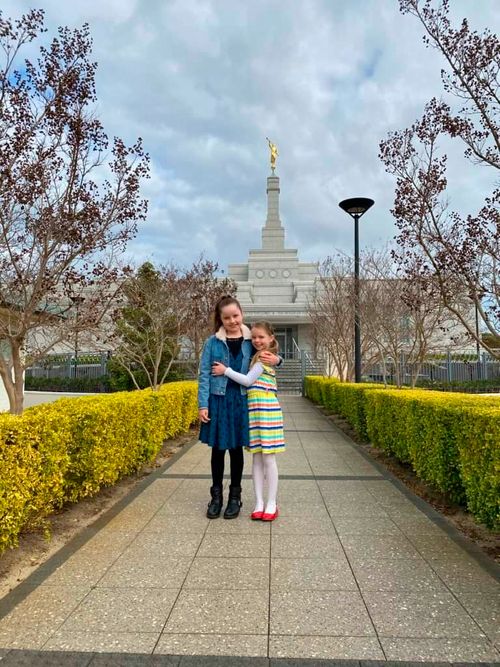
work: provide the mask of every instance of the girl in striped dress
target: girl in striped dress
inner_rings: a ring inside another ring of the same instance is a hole
[[[256,501],[254,510],[250,516],[254,520],[274,521],[280,512],[277,506],[278,472],[276,454],[285,451],[282,411],[277,396],[275,370],[260,360],[260,355],[264,350],[277,354],[278,346],[272,327],[267,321],[254,323],[251,329],[252,342],[257,352],[253,357],[249,373],[245,375],[237,372],[220,363],[215,363],[211,371],[216,375],[224,374],[231,379],[248,387],[247,395],[249,415],[249,445],[245,448],[253,454],[252,475]],[[268,491],[267,503],[264,505],[264,483],[267,479]]]

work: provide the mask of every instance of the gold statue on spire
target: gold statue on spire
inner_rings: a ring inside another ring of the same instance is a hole
[[[267,137],[266,136],[270,150],[270,161],[272,172],[274,173],[276,165],[276,160],[279,154],[278,151],[276,144],[275,144]]]

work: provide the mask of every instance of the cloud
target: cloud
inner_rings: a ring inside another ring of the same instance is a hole
[[[132,142],[141,135],[152,158],[152,178],[143,187],[150,202],[149,217],[128,249],[133,258],[188,265],[202,253],[226,267],[228,263],[245,261],[249,249],[260,245],[260,230],[266,218],[266,179],[269,169],[266,135],[278,144],[280,154],[277,171],[281,179],[281,214],[289,247],[298,247],[302,261],[319,260],[335,248],[352,251],[352,223],[338,207],[339,200],[355,195],[372,197],[377,202],[362,221],[361,240],[364,245],[384,245],[395,232],[391,212],[395,182],[385,173],[378,157],[378,143],[392,130],[404,128],[418,118],[428,98],[441,94],[441,55],[422,44],[422,29],[413,17],[400,15],[396,0],[369,3],[358,0],[304,0],[299,3],[285,3],[274,0],[155,0],[140,3],[135,0],[74,0],[70,3],[42,0],[50,33],[60,22],[74,27],[89,21],[94,41],[94,55],[97,61],[98,113],[108,133]],[[450,156],[450,199],[463,209],[477,205],[491,179],[483,172],[465,167],[458,148]],[[467,14],[474,27],[499,24],[500,12],[497,0],[455,0],[452,10],[458,17]],[[3,0],[5,15],[17,15],[30,4],[25,0]]]

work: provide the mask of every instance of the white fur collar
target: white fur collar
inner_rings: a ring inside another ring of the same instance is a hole
[[[217,332],[216,331],[215,336],[216,338],[225,342],[227,338],[225,330],[223,326],[221,326]],[[246,340],[251,339],[251,331],[246,325],[242,324],[241,327],[243,338]]]

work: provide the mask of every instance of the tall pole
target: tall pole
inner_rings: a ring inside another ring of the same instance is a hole
[[[354,349],[355,375],[355,383],[361,383],[361,338],[360,315],[360,294],[359,271],[359,215],[354,213],[354,257],[355,261],[354,272]]]
[[[477,302],[475,305],[475,322],[476,344],[476,359],[477,379],[480,380],[481,378],[481,364],[480,353],[479,330],[479,316]]]
[[[360,384],[361,380],[361,337],[360,314],[360,291],[359,268],[360,264],[359,257],[359,219],[374,203],[373,199],[357,197],[343,200],[338,205],[354,219],[354,257],[355,261],[354,274],[354,350],[355,382]]]
[[[74,378],[77,378],[78,370],[77,371],[78,363],[78,309],[79,303],[77,300],[76,305],[76,327],[75,331],[74,350]]]

